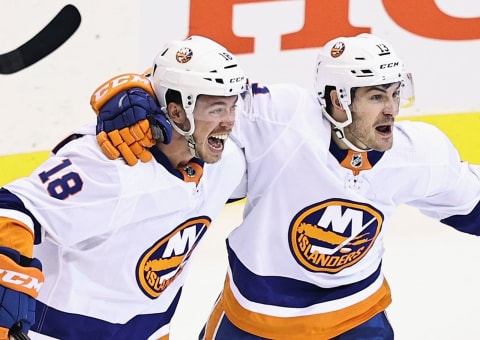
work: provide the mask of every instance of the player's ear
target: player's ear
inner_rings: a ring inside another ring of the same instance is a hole
[[[183,110],[179,104],[172,102],[167,105],[167,112],[169,116],[173,121],[177,123],[182,120],[182,115],[184,116],[185,114]]]
[[[334,90],[330,92],[330,99],[332,104],[331,105],[331,110],[332,112],[330,113],[333,118],[338,121],[344,121],[347,119],[347,115],[345,110],[340,102],[337,92]]]
[[[172,102],[167,105],[167,108],[168,114],[170,118],[177,126],[183,130],[188,131],[187,127],[189,126],[189,122],[186,116],[186,113],[182,105]]]
[[[330,91],[330,97],[332,105],[336,108],[334,109],[343,109],[340,103],[337,92],[335,91]]]

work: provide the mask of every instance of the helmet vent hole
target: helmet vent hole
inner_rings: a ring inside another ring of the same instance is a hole
[[[234,65],[229,65],[224,67],[224,69],[234,68],[238,66],[237,64],[232,64]]]
[[[224,82],[222,78],[202,78],[205,80],[209,81],[213,82],[212,81],[218,84],[224,84]]]
[[[352,75],[356,77],[370,77],[374,76],[374,72],[371,71],[373,70],[368,69],[365,69],[357,71],[355,70],[351,70]]]

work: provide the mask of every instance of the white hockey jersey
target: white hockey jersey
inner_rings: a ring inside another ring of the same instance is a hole
[[[227,316],[237,326],[249,332],[268,339],[329,339],[364,322],[387,307],[391,301],[390,290],[381,270],[384,236],[396,207],[401,204],[408,204],[418,208],[425,214],[463,231],[480,235],[480,169],[461,162],[458,153],[444,134],[428,124],[403,121],[395,124],[393,148],[386,152],[357,152],[341,150],[331,141],[331,126],[323,116],[316,98],[296,86],[279,84],[267,88],[254,85],[252,108],[245,116],[237,119],[234,137],[245,148],[248,176],[248,194],[243,223],[228,236],[229,269],[222,299]]]
[[[244,154],[231,142],[227,142],[222,158],[217,164],[203,164],[203,175],[198,185],[181,179],[158,149],[154,154],[156,159],[130,167],[121,160],[108,160],[101,151],[94,136],[88,135],[70,142],[53,155],[27,178],[21,178],[4,187],[0,196],[0,200],[6,208],[0,209],[0,215],[19,220],[34,230],[37,244],[33,255],[42,261],[45,281],[38,298],[34,331],[61,339],[157,339],[168,334],[169,324],[178,302],[192,252],[240,181],[245,171]]]

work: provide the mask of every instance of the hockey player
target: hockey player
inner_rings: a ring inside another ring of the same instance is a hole
[[[382,271],[383,239],[398,205],[407,204],[417,208],[423,213],[462,232],[480,235],[480,167],[462,162],[449,139],[435,127],[421,122],[394,122],[402,103],[411,104],[414,98],[410,75],[390,44],[373,35],[363,34],[353,37],[339,37],[329,42],[320,50],[315,70],[316,95],[289,83],[267,86],[251,85],[251,98],[244,113],[238,116],[232,137],[244,149],[247,163],[248,191],[243,223],[228,236],[227,244],[229,267],[224,287],[200,339],[308,339],[365,340],[393,339],[393,330],[384,312],[391,302],[390,289]]]
[[[98,88],[92,102],[102,116],[120,110],[133,121],[152,122],[159,120],[164,127],[172,124],[174,128],[153,131],[154,135],[137,130],[136,137],[142,135],[142,145],[150,145],[154,136],[163,142],[152,147],[139,166],[130,167],[122,160],[112,161],[107,159],[97,144],[94,129],[81,131],[61,143],[49,158],[28,177],[13,181],[0,190],[0,340],[8,339],[9,329],[19,321],[24,334],[31,328],[32,339],[50,337],[63,340],[108,339],[168,339],[170,321],[175,311],[193,251],[242,178],[246,166],[242,151],[226,139],[233,128],[238,95],[246,89],[246,77],[234,57],[226,49],[207,38],[195,36],[183,41],[174,41],[166,44],[154,61],[150,80],[136,75],[122,75]],[[102,125],[110,138],[122,138],[109,130],[117,124],[113,120]],[[117,95],[110,90],[123,86],[127,82],[136,86]],[[153,100],[155,96],[164,108],[169,120]]]

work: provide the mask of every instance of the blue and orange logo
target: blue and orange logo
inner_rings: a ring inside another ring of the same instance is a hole
[[[335,58],[339,57],[344,53],[345,49],[345,45],[344,43],[340,41],[341,42],[336,42],[332,47],[330,53],[333,58]]]
[[[189,219],[177,227],[169,234],[159,240],[143,254],[138,263],[136,269],[136,273],[137,281],[143,293],[152,299],[158,298],[161,294],[178,276],[182,271],[186,263],[192,252],[204,234],[211,224],[211,219],[205,216]]]
[[[333,199],[311,205],[300,211],[292,220],[289,230],[289,244],[293,255],[297,262],[308,270],[316,272],[337,273],[344,269],[353,265],[362,259],[369,250],[380,233],[383,222],[383,214],[371,206],[367,204],[337,199]]]
[[[190,48],[186,47],[182,47],[184,48],[180,48],[176,53],[176,60],[180,63],[186,63],[190,61],[193,55],[193,51]]]

